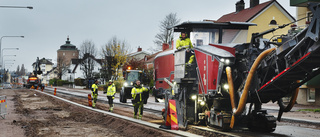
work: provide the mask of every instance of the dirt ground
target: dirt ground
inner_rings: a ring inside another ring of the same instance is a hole
[[[95,112],[79,107],[71,105],[70,104],[36,92],[27,90],[1,90],[1,95],[7,95],[8,100],[10,100],[8,107],[8,113],[10,108],[10,112],[7,117],[3,120],[5,124],[0,126],[1,132],[0,136],[33,136],[31,137],[40,136],[83,136],[89,137],[110,136],[114,137],[125,136],[175,136],[164,132],[120,119],[107,115]],[[160,118],[158,117],[154,118],[152,114],[145,114],[144,120],[154,120]],[[129,110],[121,110],[122,113],[132,117],[132,109],[126,108]],[[105,105],[98,103],[98,108],[108,109]],[[114,111],[119,111],[117,107]],[[1,131],[6,131],[5,133]]]

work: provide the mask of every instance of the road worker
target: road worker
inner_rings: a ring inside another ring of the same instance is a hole
[[[109,106],[109,111],[112,112],[113,112],[113,110],[114,106],[113,101],[115,97],[116,89],[116,87],[112,80],[109,80],[109,82],[108,87],[106,92],[104,92],[104,94],[107,93],[107,95]]]
[[[92,84],[91,88],[93,100],[92,105],[93,108],[95,108],[96,103],[98,95],[98,85],[99,81],[97,80],[95,80],[94,84]]]
[[[138,117],[141,121],[143,113],[143,92],[147,92],[149,90],[146,88],[141,86],[140,84],[140,80],[136,80],[134,87],[133,87],[131,92],[132,96],[132,101],[134,108],[134,118],[137,119],[137,115],[139,109],[139,117]]]

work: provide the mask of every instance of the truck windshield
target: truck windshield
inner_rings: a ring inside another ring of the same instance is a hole
[[[132,81],[139,80],[139,77],[140,73],[138,72],[127,72],[127,81]]]
[[[194,29],[193,32],[190,33],[190,39],[194,46],[198,46],[212,44],[218,43],[219,37],[219,30],[217,29]],[[247,33],[248,31],[244,29],[224,29],[222,32],[222,43],[245,43],[247,39]]]
[[[218,36],[219,30],[217,29],[194,29],[193,32],[190,33],[190,40],[191,40],[193,45],[196,46],[207,45],[211,43],[218,43],[219,35]]]

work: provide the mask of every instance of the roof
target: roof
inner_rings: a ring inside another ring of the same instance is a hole
[[[282,9],[291,19],[295,20],[294,17],[293,17],[275,0],[271,0],[266,2],[265,2],[258,5],[252,8],[250,8],[244,9],[239,12],[234,12],[224,15],[217,20],[217,22],[226,22],[230,21],[241,22],[248,22],[250,21],[258,15],[272,4],[275,2],[275,3],[279,5]]]
[[[90,58],[94,60],[99,64],[102,65],[103,61],[103,59],[97,59],[92,55],[88,53],[84,54],[84,55],[82,59],[73,59],[71,60],[72,64],[76,65],[75,66],[73,70],[72,69],[72,73],[75,73],[76,70],[79,64],[80,64],[88,58]]]
[[[40,64],[39,62],[40,66],[42,64],[50,65],[52,65],[54,64],[50,61],[48,60],[50,59],[47,59],[43,58],[39,60]],[[35,61],[32,65],[33,67],[35,63],[36,65],[36,62]]]
[[[67,44],[61,45],[59,50],[78,50],[75,45],[71,44],[70,40],[69,42],[69,38],[68,36],[66,43]]]
[[[151,53],[144,51],[140,51],[136,52],[128,54],[129,57],[134,56],[141,54],[151,55],[149,54]]]
[[[187,30],[198,28],[204,29],[202,28],[213,29],[248,29],[249,26],[256,26],[256,24],[252,23],[244,22],[232,21],[220,22],[208,20],[204,20],[206,21],[187,21],[172,27],[169,28],[174,28],[174,31],[177,32],[184,32]]]
[[[157,52],[151,55],[146,55],[144,59],[144,62],[147,63],[152,63],[157,55],[163,52],[170,50],[172,50],[172,48],[170,48],[166,49],[167,50]]]

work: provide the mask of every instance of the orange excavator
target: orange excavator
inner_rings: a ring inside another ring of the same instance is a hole
[[[37,88],[44,89],[45,85],[44,87],[44,84],[42,84],[40,79],[36,76],[42,74],[42,72],[40,68],[40,64],[39,57],[37,57],[37,59],[35,63],[35,71],[34,69],[33,74],[28,77],[27,82],[28,83],[24,84],[24,87],[28,88],[32,88],[36,89]]]

